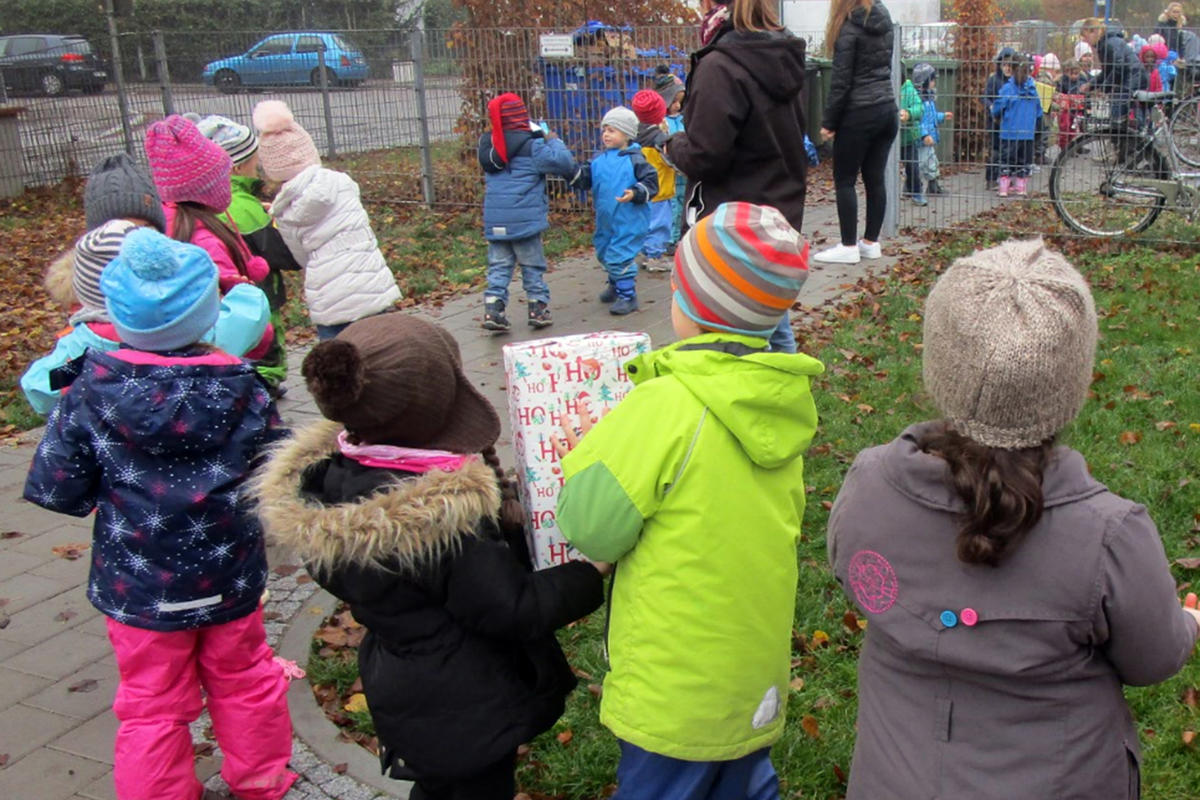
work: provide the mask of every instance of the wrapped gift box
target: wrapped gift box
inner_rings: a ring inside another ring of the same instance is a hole
[[[577,418],[580,400],[586,400],[597,417],[612,409],[633,387],[623,367],[632,358],[651,349],[650,337],[645,333],[601,332],[509,344],[503,347],[509,410],[520,496],[529,517],[530,552],[538,569],[579,557],[561,535],[555,519],[558,494],[564,478],[551,439],[560,432],[564,413],[572,424]]]

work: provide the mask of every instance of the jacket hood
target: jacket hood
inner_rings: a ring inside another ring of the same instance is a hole
[[[859,6],[852,10],[849,16],[850,20],[861,26],[864,30],[873,35],[882,35],[892,30],[893,24],[889,11],[882,3],[876,2],[871,5],[869,9]]]
[[[275,450],[268,464],[254,479],[252,486],[265,531],[279,543],[292,548],[314,573],[327,574],[341,565],[378,566],[387,569],[405,569],[454,549],[465,536],[475,536],[479,519],[497,517],[502,496],[493,470],[478,459],[453,472],[434,471],[406,480],[397,475],[394,485],[350,503],[324,504],[305,491],[306,471],[339,452],[337,437],[343,426],[325,419],[305,429]]]
[[[306,191],[317,179],[324,169],[319,165],[310,165],[282,185],[272,204],[271,211],[272,216],[278,217],[294,205],[301,206]]]
[[[541,134],[536,134],[530,130],[508,130],[503,133],[508,159],[507,163],[502,159],[492,143],[490,134],[484,134],[481,138],[478,150],[478,157],[481,167],[486,171],[492,173],[503,172],[532,138],[541,138]]]
[[[815,433],[818,420],[808,378],[825,372],[822,363],[807,355],[766,352],[764,339],[726,334],[704,334],[637,357],[628,364],[627,371],[635,384],[655,377],[671,375],[693,394],[733,435],[753,462],[763,468],[776,468],[792,461],[807,449]]]
[[[1002,80],[1007,80],[1004,75],[1001,66],[1004,61],[1017,55],[1016,51],[1011,47],[1005,46],[999,50],[994,60],[995,66],[995,75]]]
[[[768,96],[779,102],[790,100],[803,89],[805,62],[805,41],[784,31],[750,32],[729,31],[721,36],[712,46],[714,50],[722,53],[745,69]]]

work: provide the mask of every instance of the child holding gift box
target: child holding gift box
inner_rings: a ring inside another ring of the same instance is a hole
[[[721,785],[724,797],[773,798],[779,789],[768,751],[783,730],[797,574],[795,551],[805,503],[802,455],[816,431],[817,415],[808,380],[824,367],[810,356],[767,351],[768,338],[807,278],[808,246],[777,209],[738,202],[722,205],[687,232],[676,250],[671,318],[680,342],[635,358],[625,369],[636,386],[622,402],[593,427],[586,413],[580,413],[581,438],[571,429],[556,443],[565,477],[556,520],[566,539],[587,557],[615,562],[607,643],[611,670],[605,680],[599,719],[619,737],[622,754],[615,800],[714,797],[686,787]]]

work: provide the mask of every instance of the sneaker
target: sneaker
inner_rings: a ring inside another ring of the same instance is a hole
[[[1018,196],[1024,197],[1028,195],[1028,179],[1023,177],[1019,177],[1015,179],[1015,194]]]
[[[601,292],[598,298],[601,303],[611,304],[617,300],[617,296],[615,288],[610,281]]]
[[[485,313],[482,325],[484,329],[496,332],[502,332],[509,331],[511,327],[510,323],[505,314],[505,304],[499,300],[485,300]]]
[[[531,327],[540,329],[550,326],[553,322],[546,302],[534,301],[528,305],[528,323]]]
[[[669,272],[673,265],[671,261],[664,256],[649,257],[643,262],[642,267],[645,271],[653,273]]]
[[[626,315],[639,309],[638,302],[636,296],[630,297],[618,297],[609,309],[611,314],[616,315]]]
[[[1011,184],[1011,178],[1007,176],[1001,176],[998,181],[999,188],[998,193],[998,197],[1007,197],[1009,193],[1009,189]]]
[[[852,245],[848,246],[841,244],[835,246],[822,251],[813,256],[814,260],[819,262],[832,263],[854,264],[859,262],[861,257],[858,246]]]
[[[912,196],[912,203],[917,206],[922,207],[927,206],[927,202],[926,198],[922,195],[918,194]]]
[[[859,254],[862,259],[874,260],[882,257],[881,246],[879,242],[870,243],[860,240],[857,245]]]
[[[926,193],[930,195],[939,195],[937,196],[948,194],[940,185],[939,180],[935,179],[930,181],[926,189]]]

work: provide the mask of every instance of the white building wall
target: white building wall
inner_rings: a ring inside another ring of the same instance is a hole
[[[812,47],[821,46],[830,7],[830,0],[782,0],[783,21],[786,27],[795,34],[809,39]],[[886,5],[893,19],[902,25],[911,25],[938,22],[940,18],[941,0],[886,0]]]

